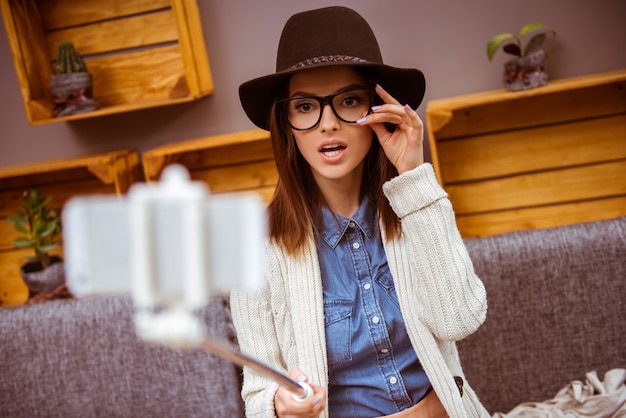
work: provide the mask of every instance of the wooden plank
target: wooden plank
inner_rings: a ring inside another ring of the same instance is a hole
[[[194,96],[200,96],[213,93],[213,82],[207,53],[202,30],[202,25],[196,0],[179,0],[173,2],[173,11],[179,28],[178,33],[180,41],[185,70],[187,77],[187,84],[190,94]]]
[[[93,91],[94,99],[100,102],[103,107],[135,102],[143,102],[154,99],[172,98],[173,94],[177,97],[189,95],[186,87],[180,83],[185,83],[185,76],[179,45],[172,45],[134,52],[121,55],[110,56],[89,60],[88,65],[93,75]]]
[[[510,209],[522,208],[578,201],[613,196],[621,196],[626,195],[626,160],[622,159],[618,161],[537,173],[463,184],[445,186],[457,214],[468,214]]]
[[[212,192],[236,191],[276,185],[278,178],[275,164],[273,160],[242,164],[238,164],[205,170],[190,171],[191,178],[195,180],[205,181]]]
[[[438,144],[439,150],[438,154],[442,180],[446,184],[533,172],[538,171],[626,158],[626,114],[529,129],[523,129],[501,133],[442,142]]]
[[[185,166],[190,170],[194,170],[221,167],[226,167],[243,163],[259,162],[273,159],[273,154],[271,144],[267,141],[259,141],[246,144],[233,144],[221,147],[206,149],[201,149],[196,151],[177,154],[171,154],[164,156],[158,164],[161,169],[157,172],[150,175],[153,180],[159,179],[163,167],[175,163]]]
[[[72,171],[76,169],[83,169],[90,166],[99,165],[108,166],[113,161],[117,159],[130,159],[137,161],[137,151],[132,149],[125,149],[98,154],[94,154],[85,156],[80,156],[27,163],[13,166],[8,166],[0,167],[0,188],[6,188],[4,181],[12,178],[21,177],[25,177],[33,175],[43,175],[41,179],[44,179],[53,172],[68,172],[65,174],[61,174],[62,178],[71,179],[78,177],[78,179],[92,177],[84,173],[82,176],[79,171]],[[57,178],[52,181],[58,181]]]
[[[64,170],[36,171],[31,174],[16,174],[12,176],[8,175],[6,170],[3,174],[0,168],[0,190],[13,190],[18,194],[23,190],[31,188],[35,185],[44,185],[70,181],[78,181],[86,179],[93,178],[93,176],[86,167],[74,167]],[[26,164],[29,166],[32,164]]]
[[[37,3],[43,17],[43,26],[48,31],[56,29],[113,19],[130,15],[146,13],[171,6],[171,0],[82,0],[78,1],[74,0],[37,0]]]
[[[148,14],[137,15],[88,25],[83,25],[48,33],[46,37],[46,44],[48,55],[54,59],[57,54],[57,46],[59,42],[66,40],[72,41],[78,53],[86,59],[90,55],[106,53],[141,47],[146,47],[159,44],[178,41],[178,32],[171,9],[167,9]]]
[[[626,69],[603,74],[551,81],[545,86],[520,92],[510,92],[492,91],[432,101],[427,104],[428,121],[437,141],[453,138],[555,123],[615,114],[626,112]]]
[[[28,297],[28,290],[21,277],[19,271],[20,266],[25,262],[23,257],[29,253],[25,250],[18,250],[20,251],[0,252],[0,307],[7,307],[21,305],[25,303]]]
[[[268,131],[257,129],[249,130],[183,141],[167,144],[142,153],[142,159],[145,177],[149,181],[157,181],[162,170],[167,165],[173,163],[179,163],[192,170],[213,166],[233,164],[239,162],[255,161],[272,157],[271,144]]]
[[[9,0],[2,0],[2,13],[15,66],[21,93],[25,103],[34,98],[49,97],[48,85],[52,69],[50,64],[51,60],[44,48],[40,47],[45,39],[40,23],[40,17],[37,7],[33,1],[18,2]]]
[[[457,215],[457,222],[461,235],[465,238],[473,238],[494,235],[518,230],[547,228],[583,222],[588,222],[626,216],[626,196],[587,201],[506,211],[469,215]]]

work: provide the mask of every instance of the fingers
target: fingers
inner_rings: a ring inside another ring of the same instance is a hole
[[[400,104],[398,101],[379,85],[377,84],[375,88],[376,92],[379,96],[385,103]]]
[[[326,399],[327,395],[325,389],[318,385],[310,384],[314,395],[302,401],[298,401],[293,398],[292,393],[283,387],[279,387],[274,398],[275,404],[276,415],[281,418],[302,417],[317,417],[323,410],[326,404]],[[308,377],[299,369],[293,369],[287,375],[298,382],[308,382]]]
[[[379,85],[376,85],[376,92],[384,102],[384,104],[371,107],[372,113],[356,122],[369,125],[384,123],[389,123],[395,125],[401,125],[405,124],[414,128],[422,128],[423,124],[417,113],[408,105],[403,105]]]

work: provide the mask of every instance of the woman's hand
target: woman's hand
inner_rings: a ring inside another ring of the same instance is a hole
[[[316,418],[323,410],[326,404],[326,399],[327,395],[325,389],[317,385],[311,384],[310,385],[314,392],[312,396],[304,401],[297,401],[292,397],[292,393],[283,387],[279,387],[274,398],[276,414],[279,418],[304,417]],[[299,382],[304,382],[308,383],[308,378],[300,369],[294,369],[288,373],[291,378]]]
[[[358,122],[363,125],[369,125],[375,133],[387,157],[401,174],[415,168],[424,162],[423,135],[423,123],[416,112],[407,105],[405,106],[401,104],[381,87],[377,85],[376,92],[386,104],[372,108],[372,113]],[[396,125],[396,129],[393,133],[388,131],[383,123],[390,123]]]

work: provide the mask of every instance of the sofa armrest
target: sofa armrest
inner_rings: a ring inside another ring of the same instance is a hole
[[[623,304],[626,299],[626,216],[616,219],[570,225],[551,229],[519,231],[490,237],[465,240],[477,273],[484,282],[487,291],[489,308],[486,322],[478,332],[458,344],[466,377],[490,412],[507,412],[520,402],[548,400],[572,380],[583,379],[587,372],[595,370],[600,376],[610,369],[626,366],[626,322],[623,318]]]
[[[0,362],[3,366],[0,382],[0,416],[23,417],[43,416],[120,417],[158,416],[163,417],[244,417],[240,391],[240,370],[230,363],[204,351],[181,352],[163,346],[149,345],[137,339],[132,321],[132,303],[128,297],[87,297],[74,300],[60,300],[34,305],[3,309],[0,313]],[[201,312],[207,326],[207,332],[215,337],[234,341],[235,335],[232,325],[227,297],[214,297],[210,306]]]

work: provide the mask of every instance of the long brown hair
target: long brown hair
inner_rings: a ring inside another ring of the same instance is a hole
[[[278,173],[278,182],[271,202],[268,207],[269,217],[269,233],[272,240],[286,249],[290,255],[303,250],[309,237],[317,231],[321,221],[321,210],[324,200],[309,165],[301,154],[285,115],[275,101],[271,109],[269,125],[273,151]],[[361,197],[367,196],[378,210],[388,240],[399,237],[401,230],[400,221],[383,194],[382,184],[398,174],[397,170],[386,156],[372,130],[373,139],[372,145],[365,158],[365,163],[361,185]]]

